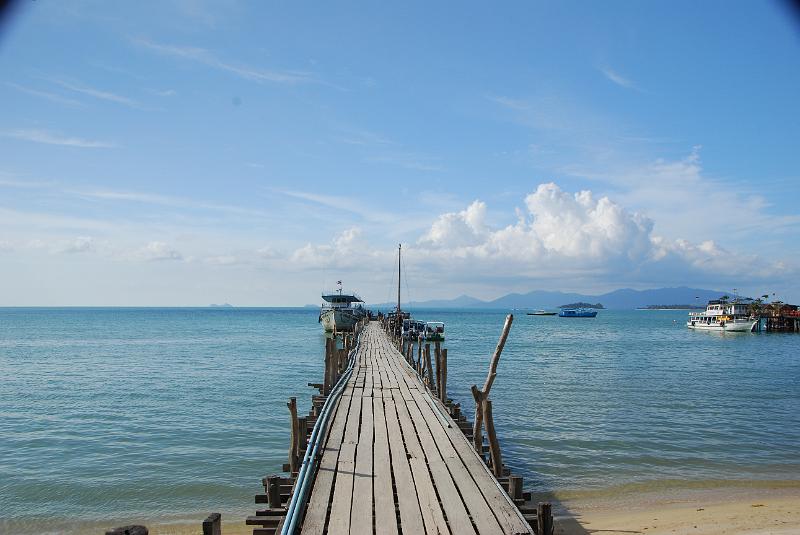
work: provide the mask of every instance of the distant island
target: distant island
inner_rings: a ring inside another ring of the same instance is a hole
[[[670,305],[648,305],[645,307],[639,307],[638,310],[700,310],[704,309],[704,307],[687,304],[672,304]]]
[[[525,293],[511,293],[489,300],[485,300],[466,295],[462,295],[454,299],[445,299],[439,298],[427,301],[403,303],[404,308],[412,309],[425,308],[459,308],[511,310],[516,309],[551,309],[558,308],[558,303],[595,302],[603,303],[604,309],[629,310],[648,306],[654,303],[703,303],[720,297],[724,291],[685,287],[642,289],[620,289],[601,294],[585,294],[569,292],[536,290]],[[378,309],[391,309],[396,303],[388,302],[386,303],[371,303],[372,307]]]
[[[214,308],[233,308],[233,305],[232,305],[228,303],[225,303],[221,304],[210,304],[209,307]]]
[[[592,304],[584,302],[577,302],[573,303],[558,306],[558,308],[580,308],[601,309],[606,308],[600,303]]]

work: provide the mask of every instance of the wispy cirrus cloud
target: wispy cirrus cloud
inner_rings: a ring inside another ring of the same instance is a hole
[[[27,87],[15,83],[5,82],[5,85],[27,94],[48,100],[71,107],[81,107],[85,106],[81,102],[61,96],[56,94]]]
[[[638,89],[634,82],[628,78],[620,74],[616,71],[607,66],[602,65],[597,67],[600,72],[609,80],[615,84],[621,87],[628,89]]]
[[[114,148],[118,146],[115,143],[65,136],[45,130],[39,129],[19,129],[0,132],[1,136],[38,143],[65,146],[84,148]]]
[[[62,87],[71,91],[89,96],[98,99],[112,102],[136,109],[146,109],[140,103],[130,98],[75,82],[61,79],[52,79],[53,82]]]
[[[292,71],[270,70],[232,62],[221,59],[208,49],[197,47],[162,44],[146,39],[133,39],[133,43],[143,48],[160,54],[198,63],[233,74],[244,79],[261,83],[271,83],[288,84],[309,83],[318,82],[310,73],[301,71]]]

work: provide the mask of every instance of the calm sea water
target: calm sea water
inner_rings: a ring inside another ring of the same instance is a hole
[[[287,398],[294,395],[305,413],[313,390],[305,384],[321,380],[323,339],[314,309],[0,309],[0,527],[37,533],[56,519],[105,520],[137,518],[197,518],[214,509],[237,515],[251,514],[262,475],[279,472],[286,459],[288,440]],[[505,462],[525,476],[526,489],[567,496],[614,494],[622,489],[674,488],[765,481],[800,481],[800,336],[776,334],[721,334],[690,331],[684,327],[685,311],[601,311],[595,320],[517,315],[491,394]],[[449,392],[471,414],[470,384],[482,384],[506,312],[500,311],[421,311],[416,317],[447,322],[449,357]]]

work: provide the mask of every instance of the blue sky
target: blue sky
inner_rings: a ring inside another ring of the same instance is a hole
[[[416,300],[469,294],[484,298],[533,289],[600,292],[620,287],[698,286],[799,300],[800,158],[800,27],[782,3],[766,2],[618,2],[523,2],[503,4],[343,3],[316,5],[176,0],[159,2],[20,2],[0,38],[0,305],[204,305],[215,301],[244,305],[299,305],[318,302],[319,291],[340,279],[373,302],[390,299],[396,243],[407,248],[408,297]]]

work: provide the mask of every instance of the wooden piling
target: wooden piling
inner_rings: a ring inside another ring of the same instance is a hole
[[[299,467],[299,428],[297,412],[296,398],[292,396],[287,404],[290,414],[290,432],[289,460],[290,472],[297,472]]]
[[[511,475],[510,474],[509,479],[508,493],[512,500],[521,500],[523,497],[523,478],[519,476]]]
[[[430,344],[425,344],[425,362],[427,383],[430,389],[435,389],[435,383],[433,375],[431,355]]]
[[[280,485],[281,477],[276,475],[265,477],[264,483],[267,493],[268,506],[273,509],[277,509],[281,507],[281,492]]]
[[[554,531],[554,525],[551,506],[550,502],[542,502],[538,503],[537,518],[538,527],[537,532],[538,535],[553,535]]]
[[[222,535],[221,513],[212,513],[203,521],[202,525],[202,529],[203,535]]]
[[[441,352],[441,369],[439,379],[439,394],[441,402],[446,404],[448,399],[447,396],[447,356],[448,352],[447,348],[443,348]]]

